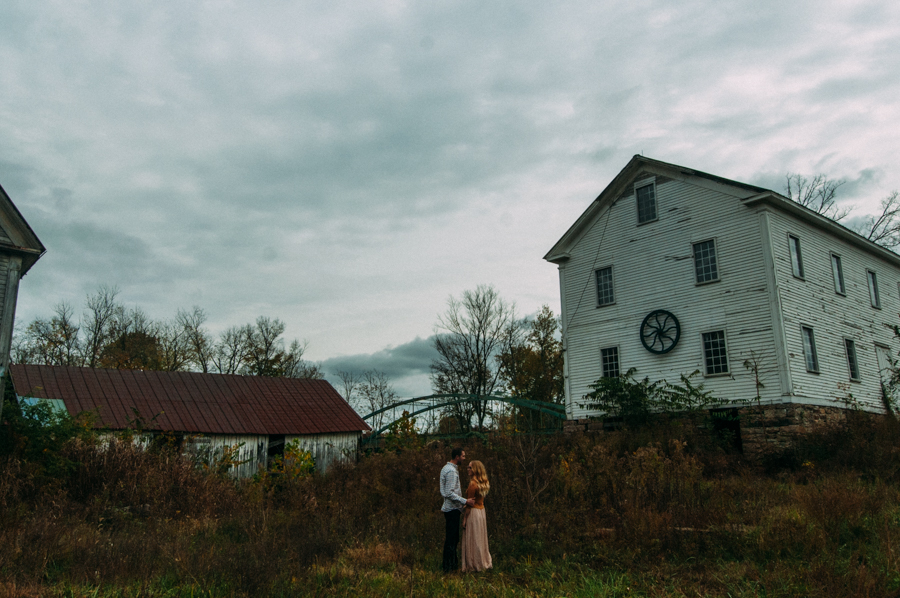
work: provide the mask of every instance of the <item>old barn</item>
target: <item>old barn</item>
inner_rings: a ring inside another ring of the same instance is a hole
[[[253,475],[271,457],[283,452],[285,445],[297,439],[302,448],[312,453],[318,470],[325,471],[336,462],[355,458],[360,435],[369,427],[326,380],[319,380],[176,372],[98,369],[66,366],[12,365],[9,370],[19,400],[44,399],[73,416],[86,410],[97,412],[97,427],[116,431],[140,425],[148,436],[170,432],[187,450],[204,451],[215,457],[227,447],[239,447],[238,460],[245,462],[234,469],[233,474],[241,478]]]

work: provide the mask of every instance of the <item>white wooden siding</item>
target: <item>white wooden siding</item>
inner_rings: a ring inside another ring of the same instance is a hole
[[[241,478],[250,477],[266,466],[270,437],[266,435],[200,435],[186,439],[185,450],[201,454],[212,463],[220,461],[226,447],[239,447],[235,460],[245,462],[229,471],[230,475]],[[301,448],[312,453],[318,471],[325,472],[335,463],[355,460],[358,443],[359,432],[320,434],[297,436],[285,436],[284,440],[286,445],[297,439]]]
[[[753,352],[763,358],[761,392],[765,402],[781,400],[772,317],[758,210],[745,207],[737,197],[721,192],[710,185],[657,177],[658,221],[638,226],[634,193],[630,190],[598,217],[570,251],[571,258],[563,264],[560,270],[566,341],[568,418],[579,418],[590,413],[579,406],[591,383],[601,376],[600,347],[619,345],[621,372],[635,367],[637,377],[678,382],[680,374],[704,369],[701,334],[713,330],[726,330],[730,375],[704,378],[706,388],[721,398],[750,400],[757,396],[753,376],[742,364]],[[669,310],[680,320],[682,337],[675,349],[664,355],[651,354],[640,343],[639,328],[644,317],[655,309]],[[715,238],[720,281],[699,285],[695,283],[692,243]],[[594,269],[608,264],[615,266],[615,305],[596,307]]]
[[[4,305],[5,301],[7,283],[9,266],[9,255],[0,255],[0,306]]]
[[[885,260],[842,241],[813,226],[803,223],[784,213],[773,212],[769,220],[775,260],[775,274],[781,289],[782,307],[788,358],[795,400],[810,404],[835,405],[835,401],[850,394],[874,410],[881,410],[881,391],[875,347],[876,343],[891,347],[895,355],[898,344],[888,325],[898,323],[900,269]],[[810,326],[814,331],[819,361],[819,374],[807,372],[804,359],[801,326]],[[805,281],[792,276],[788,243],[789,233],[800,239],[805,275]],[[843,339],[848,338],[855,340],[861,381],[851,383]],[[831,253],[841,256],[846,296],[835,293]],[[882,309],[873,308],[870,302],[866,269],[876,272]]]
[[[285,442],[289,443],[298,438],[301,448],[313,454],[318,471],[326,472],[331,466],[339,462],[350,462],[356,459],[360,433],[355,432],[350,433],[337,433],[300,436],[285,436]]]

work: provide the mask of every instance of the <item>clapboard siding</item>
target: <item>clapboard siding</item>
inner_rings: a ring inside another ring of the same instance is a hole
[[[199,454],[202,459],[213,465],[221,460],[226,449],[237,449],[237,454],[232,458],[240,464],[230,468],[228,474],[240,479],[250,477],[266,466],[268,443],[268,436],[264,435],[196,435],[186,439],[185,451]]]
[[[230,469],[229,474],[238,478],[250,477],[265,467],[267,462],[270,436],[265,435],[196,435],[186,439],[186,451],[198,454],[211,463],[220,462],[226,448],[236,449],[237,453],[234,457],[241,464]],[[335,433],[329,434],[284,436],[285,446],[296,440],[301,449],[310,452],[314,458],[316,469],[320,472],[327,472],[335,463],[355,460],[357,452],[359,433]]]
[[[9,268],[9,256],[7,255],[0,254],[0,306],[4,306],[5,302]]]
[[[758,209],[743,206],[739,197],[689,180],[655,179],[659,220],[638,226],[634,191],[627,192],[600,214],[569,251],[570,258],[561,265],[560,278],[564,304],[568,383],[568,417],[577,419],[590,413],[579,405],[590,384],[601,376],[600,348],[618,345],[622,372],[634,367],[638,376],[677,382],[680,375],[704,369],[701,334],[713,330],[726,330],[730,375],[704,378],[706,388],[724,399],[753,399],[757,391],[752,374],[742,364],[753,353],[765,356],[774,353],[773,315],[770,304]],[[681,338],[676,348],[664,355],[651,354],[640,344],[639,329],[643,318],[654,309],[667,309],[681,321]],[[695,283],[692,243],[715,238],[720,281],[699,285]],[[616,303],[597,308],[594,269],[612,265]],[[774,400],[781,395],[775,366],[763,368],[763,400]],[[633,177],[636,181],[645,179],[645,173]]]
[[[338,462],[350,462],[355,461],[360,435],[359,433],[334,433],[302,436],[288,436],[284,439],[288,444],[294,440],[299,440],[299,446],[313,455],[318,470],[323,472],[329,469]]]
[[[898,293],[900,269],[876,255],[859,249],[815,227],[776,211],[770,217],[776,274],[781,290],[785,334],[794,395],[803,402],[834,405],[835,401],[850,394],[873,409],[881,409],[881,388],[875,349],[876,343],[891,347],[894,355],[897,351],[897,342],[888,326],[896,323],[900,304]],[[819,363],[819,374],[809,373],[805,366],[801,326],[810,326],[814,331]],[[790,234],[800,239],[804,270],[804,280],[793,277],[788,240]],[[856,344],[861,377],[859,382],[851,382],[843,338],[852,338]],[[831,253],[841,256],[846,290],[846,297],[835,292],[831,261]],[[882,309],[876,309],[870,305],[866,269],[877,273]]]

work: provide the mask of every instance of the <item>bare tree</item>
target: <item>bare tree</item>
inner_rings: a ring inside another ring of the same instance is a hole
[[[347,403],[356,408],[355,404],[357,396],[357,392],[361,382],[361,378],[359,374],[355,372],[342,371],[338,371],[337,375],[340,382],[340,393]]]
[[[303,359],[303,357],[308,346],[308,341],[304,340],[302,343],[295,339],[291,343],[283,358],[283,376],[290,378],[315,379],[323,379],[324,375],[320,364]]]
[[[467,394],[483,396],[492,394],[499,384],[500,366],[497,358],[504,348],[504,338],[516,320],[514,305],[504,301],[493,286],[480,285],[473,291],[466,290],[459,300],[451,296],[448,301],[448,310],[439,316],[434,343],[439,356],[431,365],[432,386],[436,392]],[[453,412],[462,430],[470,430],[473,417],[480,429],[488,414],[488,402],[484,400],[474,400],[453,406]]]
[[[247,338],[252,332],[249,325],[243,326],[233,326],[224,331],[220,336],[211,359],[214,369],[220,374],[237,374],[243,366],[248,347]]]
[[[836,204],[836,192],[846,181],[840,180],[833,180],[822,174],[815,175],[811,180],[802,175],[794,173],[787,173],[784,188],[785,196],[801,205],[810,209],[837,222],[848,216],[853,208],[839,208]]]
[[[194,306],[191,312],[179,310],[176,316],[176,322],[184,333],[189,352],[189,359],[192,364],[203,373],[208,373],[212,362],[215,349],[214,343],[209,333],[203,326],[207,318],[205,311],[198,306]]]
[[[362,379],[359,385],[360,401],[362,406],[370,413],[391,406],[395,401],[397,396],[392,384],[385,374],[376,370],[369,370],[362,375]],[[376,430],[381,428],[388,412],[383,412],[371,418],[370,425]]]
[[[86,309],[82,319],[81,329],[84,335],[82,346],[83,350],[83,361],[85,365],[92,368],[97,366],[102,351],[111,339],[113,334],[111,328],[117,315],[123,309],[117,302],[118,288],[102,285],[94,295],[88,296],[86,303]]]
[[[192,362],[192,353],[186,329],[178,323],[177,318],[175,322],[168,321],[159,323],[156,327],[156,335],[158,342],[158,348],[159,368],[164,371],[183,371],[188,369]]]
[[[22,343],[16,343],[14,361],[20,363],[40,363],[49,365],[72,366],[78,366],[82,364],[81,344],[79,338],[80,327],[73,319],[74,311],[71,306],[64,302],[57,305],[54,309],[55,315],[48,320],[37,319],[30,323],[21,335]]]
[[[888,249],[892,249],[900,245],[900,199],[898,199],[898,191],[895,190],[881,201],[881,213],[877,216],[870,215],[865,217],[861,224],[856,227],[856,232],[870,240]]]

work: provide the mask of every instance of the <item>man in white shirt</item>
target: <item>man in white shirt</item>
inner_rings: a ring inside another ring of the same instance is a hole
[[[459,563],[457,552],[459,541],[460,520],[463,508],[474,505],[474,499],[467,499],[462,496],[459,474],[459,466],[465,459],[465,451],[458,447],[452,450],[451,459],[442,469],[440,475],[440,492],[444,499],[442,509],[445,517],[446,531],[443,555],[443,569],[445,573],[458,569]]]

